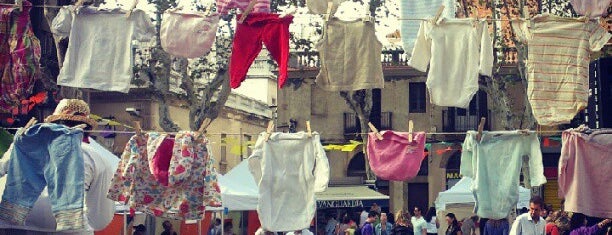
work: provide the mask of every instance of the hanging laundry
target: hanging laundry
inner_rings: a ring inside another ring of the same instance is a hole
[[[562,137],[563,144],[558,167],[559,173],[558,177],[559,188],[558,192],[560,197],[565,199],[564,207],[566,211],[577,212],[595,217],[608,218],[612,218],[612,205],[603,202],[612,202],[612,187],[609,186],[612,181],[612,176],[609,172],[612,167],[612,129],[593,130],[589,134],[571,129],[563,132]]]
[[[214,160],[208,151],[208,140],[204,137],[191,132],[180,132],[174,138],[172,156],[156,156],[162,159],[171,159],[167,169],[168,175],[168,186],[164,186],[151,172],[148,154],[155,154],[159,149],[152,153],[147,149],[153,149],[150,144],[155,145],[159,143],[152,140],[166,139],[167,137],[158,133],[146,133],[142,137],[134,136],[128,142],[124,151],[107,197],[116,201],[126,202],[132,211],[141,211],[155,216],[176,219],[202,219],[205,211],[205,206],[221,207],[220,189],[217,183],[217,175],[213,168]]]
[[[337,7],[342,3],[346,1],[347,0],[329,0],[331,1],[323,0],[306,0],[306,6],[308,9],[310,14],[327,14],[328,3],[330,2],[333,3],[333,8]],[[331,11],[335,12],[335,9]]]
[[[270,6],[270,0],[216,0],[217,12],[223,15],[227,15],[231,9],[237,8],[243,13],[251,1],[256,1],[252,10],[251,13],[271,13]],[[238,19],[241,17],[237,17]]]
[[[478,21],[474,19],[451,19],[441,18],[435,23],[428,21],[421,22],[421,25],[409,65],[420,71],[425,72],[429,69],[426,84],[430,94],[431,103],[440,106],[449,106],[461,108],[467,108],[472,98],[478,90],[478,84],[479,74],[491,77],[493,64],[493,46],[486,21]]]
[[[81,145],[83,134],[82,129],[70,128],[63,125],[47,123],[40,123],[17,133],[8,167],[6,184],[0,205],[0,220],[19,225],[25,225],[25,221],[39,196],[46,186],[48,190],[51,206],[54,213],[57,225],[56,230],[59,231],[84,229],[85,225],[84,220],[84,171],[79,169],[84,169],[83,155]]]
[[[169,9],[163,13],[160,31],[160,37],[162,48],[170,54],[181,57],[190,58],[195,58],[203,56],[209,53],[215,40],[219,19],[219,14],[207,15],[195,12],[181,12],[175,9]]]
[[[399,1],[400,18],[430,18],[434,16],[441,5],[446,6],[441,16],[448,18],[455,18],[455,0],[407,0],[405,1]],[[408,20],[400,20],[400,33],[404,52],[407,54],[411,53],[417,39],[417,33],[419,30],[420,21]]]
[[[369,133],[368,140],[367,151],[370,167],[379,179],[398,181],[405,181],[414,178],[417,174],[420,168],[422,162],[425,157],[425,150],[426,134],[423,132],[414,132],[411,143],[408,138],[408,133],[404,132],[382,131],[383,140],[378,140],[375,133]]]
[[[166,135],[157,133],[150,133],[148,137],[147,148],[147,152],[149,168],[151,173],[158,182],[165,186],[168,186],[168,175],[170,164],[173,154],[174,146],[175,142]]]
[[[519,39],[528,44],[528,60],[526,65],[528,78],[527,93],[535,118],[539,124],[549,126],[569,123],[575,116],[579,112],[588,106],[589,86],[589,72],[590,52],[598,51],[608,42],[612,35],[595,23],[585,21],[585,18],[565,18],[549,15],[538,15],[529,21],[519,20],[513,22]]]
[[[31,26],[29,12],[32,7],[30,2],[23,0],[23,10],[19,10],[14,6],[8,6],[4,5],[0,6],[0,91],[1,95],[0,102],[0,110],[10,112],[12,108],[20,105],[21,101],[27,99],[31,94],[36,80],[40,79],[40,66],[39,62],[41,54],[41,48],[39,40],[35,36]]]
[[[237,24],[236,31],[233,42],[230,60],[230,84],[231,88],[238,88],[242,82],[246,79],[246,75],[250,67],[262,48],[262,42],[272,57],[277,63],[279,71],[278,78],[278,86],[282,88],[287,77],[287,70],[289,55],[289,26],[292,22],[294,16],[290,15],[281,18],[278,14],[260,13],[250,13],[242,24]],[[240,19],[243,15],[239,14],[236,18]]]
[[[528,171],[522,173],[526,186],[539,186],[547,182],[543,172],[542,155],[538,138],[534,132],[510,131],[497,131],[491,132],[483,131],[480,142],[476,137],[478,132],[468,131],[463,145],[460,172],[464,177],[469,177],[473,179],[471,189],[476,200],[474,211],[482,218],[499,219],[506,218],[512,209],[516,207],[519,196],[519,177],[524,164],[528,166]]]
[[[384,88],[384,83],[382,64],[380,58],[383,43],[379,42],[375,34],[375,28],[373,19],[366,19],[349,22],[342,21],[335,17],[331,17],[325,22],[323,37],[316,45],[321,61],[321,68],[315,82],[319,88],[329,91],[348,91],[366,89]]]
[[[63,7],[53,21],[52,26],[52,32],[58,36],[69,38],[69,43],[64,62],[56,83],[61,86],[84,88],[90,88],[105,91],[115,91],[127,93],[130,87],[133,71],[133,59],[132,40],[148,41],[154,36],[155,30],[149,17],[141,10],[135,8],[129,17],[119,9],[104,9],[92,7],[84,7],[76,9],[76,14],[72,14],[73,7]]]
[[[320,141],[320,137],[315,131],[310,138],[305,132],[291,133],[272,133],[268,140],[264,140],[267,133],[263,132],[259,137],[254,147],[252,155],[248,158],[249,168],[259,188],[259,196],[257,210],[262,227],[265,231],[294,231],[309,228],[316,211],[315,192],[321,192],[326,190],[329,179],[329,165],[327,157]]]
[[[593,18],[600,17],[607,14],[607,11],[611,4],[612,0],[570,0],[571,4],[575,12],[581,15],[585,16],[589,18]]]

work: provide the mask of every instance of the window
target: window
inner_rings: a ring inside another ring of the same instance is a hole
[[[424,82],[413,82],[409,84],[409,112],[412,113],[425,113],[426,111],[426,86]]]

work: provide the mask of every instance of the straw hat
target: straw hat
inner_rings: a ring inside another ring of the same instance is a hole
[[[75,121],[84,123],[88,125],[94,130],[97,126],[97,122],[93,119],[89,117],[90,113],[90,109],[88,104],[82,100],[76,99],[62,99],[58,104],[52,115],[48,116],[45,120],[45,122],[54,122],[62,120],[71,121]]]

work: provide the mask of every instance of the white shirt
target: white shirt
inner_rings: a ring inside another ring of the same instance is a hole
[[[427,229],[427,233],[437,233],[436,218],[434,215],[431,219],[431,221],[427,222],[427,226],[426,227]]]
[[[310,227],[311,222],[315,215],[316,207],[315,192],[321,192],[326,190],[330,175],[328,159],[320,142],[320,135],[314,131],[311,138],[305,132],[293,133],[272,133],[267,142],[263,140],[266,133],[262,132],[259,137],[254,147],[252,155],[248,158],[249,170],[253,175],[259,189],[259,194],[257,210],[261,225],[267,231],[293,231]]]
[[[103,10],[91,7],[80,8],[74,16],[72,12],[71,7],[63,7],[53,21],[51,30],[57,36],[70,38],[64,62],[57,80],[57,85],[82,88],[89,88],[106,91],[128,92],[133,72],[133,65],[132,40],[149,41],[155,34],[154,26],[148,16],[141,10],[135,9],[129,18],[125,14],[115,9]]]
[[[360,215],[360,221],[359,228],[363,227],[363,226],[365,223],[368,217],[368,212],[365,210],[363,210]]]
[[[301,233],[303,235],[314,235],[311,231],[307,229],[303,229]],[[295,234],[293,231],[291,232],[286,233],[286,235],[293,235]]]
[[[412,217],[411,218],[411,222],[413,226],[413,230],[415,235],[419,235],[422,234],[422,230],[426,230],[427,224],[427,223],[423,217],[422,216],[418,218],[414,216]]]
[[[440,106],[449,106],[463,108],[467,108],[472,98],[479,88],[478,79],[480,74],[487,76],[492,76],[493,60],[493,43],[488,30],[487,22],[473,19],[450,19],[442,18],[436,24],[429,21],[422,21],[409,65],[422,72],[428,72],[426,84],[429,91],[431,103]]]
[[[51,210],[51,206],[48,196],[47,188],[45,187],[26,219],[25,226],[17,226],[0,220],[0,229],[17,229],[31,231],[37,231],[60,235],[93,235],[95,230],[102,230],[112,221],[115,210],[114,202],[106,197],[111,181],[119,161],[117,157],[96,142],[90,138],[90,144],[82,143],[85,170],[84,179],[86,192],[85,193],[85,207],[84,207],[87,224],[87,228],[82,231],[75,231],[55,232],[56,222],[55,218]],[[11,151],[7,151],[0,162],[0,175],[4,175],[10,156]],[[0,179],[0,202],[6,182],[6,176]]]
[[[545,225],[546,223],[543,218],[540,218],[536,224],[533,220],[529,213],[524,213],[516,218],[508,235],[545,235]]]

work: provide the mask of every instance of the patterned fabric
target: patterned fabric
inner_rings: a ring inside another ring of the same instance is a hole
[[[31,27],[30,22],[29,10],[31,9],[31,3],[24,1],[23,6],[23,11],[20,12],[11,6],[0,6],[0,95],[0,110],[10,111],[12,107],[19,105],[21,100],[25,99],[31,94],[34,83],[40,74],[39,63],[41,52],[40,42],[35,36]]]
[[[168,173],[169,177],[168,186],[163,185],[155,179],[149,168],[148,154],[156,154],[147,152],[148,133],[141,137],[133,136],[126,146],[108,194],[108,198],[118,201],[126,202],[132,212],[140,211],[160,217],[176,219],[202,219],[205,211],[205,206],[221,207],[220,189],[217,183],[217,175],[213,168],[214,159],[208,152],[208,140],[202,136],[197,136],[191,132],[180,132],[175,137],[175,142],[173,150],[173,154]]]
[[[591,53],[602,49],[612,36],[611,34],[594,22],[585,22],[585,18],[566,18],[550,15],[538,15],[529,21],[519,20],[513,22],[518,38],[529,46],[526,68],[528,77],[527,94],[535,118],[540,125],[551,126],[569,123],[577,114],[588,106],[589,92],[589,65],[591,58]]]

